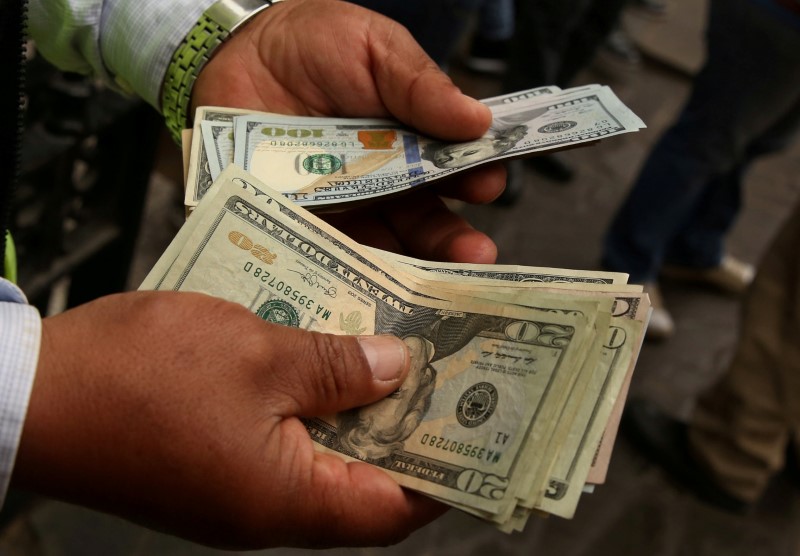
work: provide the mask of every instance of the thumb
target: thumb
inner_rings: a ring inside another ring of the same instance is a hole
[[[487,132],[492,120],[492,114],[488,107],[463,93],[422,49],[404,29],[395,29],[394,33],[382,36],[377,32],[378,38],[371,43],[374,55],[381,63],[375,65],[375,83],[384,104],[392,115],[412,127],[441,140],[462,141],[475,139]]]
[[[399,388],[408,373],[410,357],[406,343],[396,337],[387,335],[373,336],[341,336],[290,329],[285,329],[292,337],[278,343],[281,354],[273,354],[273,361],[277,362],[270,377],[276,379],[277,384],[270,384],[276,390],[286,395],[291,402],[287,415],[314,416],[329,414],[364,405],[380,400]]]

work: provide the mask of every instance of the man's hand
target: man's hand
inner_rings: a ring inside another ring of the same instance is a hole
[[[405,28],[386,17],[347,2],[328,0],[289,0],[266,9],[219,49],[202,71],[194,87],[192,105],[232,106],[286,114],[350,117],[393,117],[428,135],[446,140],[463,141],[474,139],[486,132],[492,120],[489,108],[462,93],[417,44]],[[499,164],[458,176],[458,182],[428,190],[420,197],[411,194],[410,201],[387,200],[362,212],[373,215],[367,227],[361,215],[334,219],[338,226],[343,220],[359,220],[353,238],[383,248],[390,247],[420,258],[485,263],[494,263],[497,253],[494,243],[435,198],[432,191],[472,203],[486,203],[496,198],[503,190],[506,175]],[[425,227],[397,224],[402,221],[407,224],[425,221]]]
[[[358,6],[337,0],[289,0],[270,7],[258,15],[217,51],[198,77],[193,94],[193,105],[230,105],[287,114],[352,117],[393,117],[421,131],[445,140],[470,140],[485,133],[491,122],[491,114],[488,108],[472,98],[464,96],[452,82],[424,52],[405,28],[392,20]]]
[[[394,252],[428,260],[491,264],[497,259],[497,249],[492,240],[483,233],[472,228],[464,218],[449,210],[437,193],[479,205],[495,199],[492,195],[486,196],[496,184],[501,193],[505,179],[505,169],[501,162],[490,166],[480,167],[453,177],[435,188],[423,189],[406,195],[367,205],[363,208],[320,216],[349,236],[365,244]]]
[[[404,342],[392,337],[349,337],[318,334],[266,323],[240,306],[200,294],[161,292],[139,292],[106,297],[44,321],[40,362],[13,477],[14,485],[108,512],[203,543],[230,548],[285,546],[375,545],[395,542],[443,512],[441,504],[400,488],[385,472],[362,463],[346,463],[338,457],[318,453],[298,416],[324,415],[375,401],[397,389],[408,371],[409,357]]]

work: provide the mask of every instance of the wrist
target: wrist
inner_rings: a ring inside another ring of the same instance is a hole
[[[162,88],[162,110],[169,130],[175,140],[179,142],[180,132],[187,127],[190,115],[192,91],[201,70],[222,44],[256,15],[262,11],[284,0],[218,0],[204,12],[176,50],[167,69]]]
[[[72,350],[60,351],[60,334],[53,332],[53,318],[46,318],[41,321],[42,325],[41,343],[36,372],[17,458],[17,464],[13,478],[15,486],[43,494],[56,495],[61,494],[53,491],[51,483],[57,484],[70,458],[65,457],[64,446],[78,444],[72,436],[72,421],[81,411],[73,405],[65,410],[65,404],[71,406],[69,400],[74,397],[73,385],[82,382],[77,375],[66,370],[71,367],[68,357]]]

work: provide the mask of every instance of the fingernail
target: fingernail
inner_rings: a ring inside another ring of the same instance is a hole
[[[406,365],[407,351],[404,342],[395,336],[387,335],[378,336],[362,336],[357,338],[370,367],[373,377],[379,381],[389,381],[396,380],[402,373]]]

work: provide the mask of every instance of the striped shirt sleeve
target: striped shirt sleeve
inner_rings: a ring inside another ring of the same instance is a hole
[[[52,63],[61,69],[95,76],[117,90],[136,94],[160,111],[160,92],[165,73],[174,52],[202,14],[215,0],[31,0],[29,7],[29,29],[39,51]]]
[[[21,291],[7,280],[0,278],[0,508],[4,501],[14,464],[32,388],[38,360],[41,335],[41,321],[38,311],[27,303]]]

